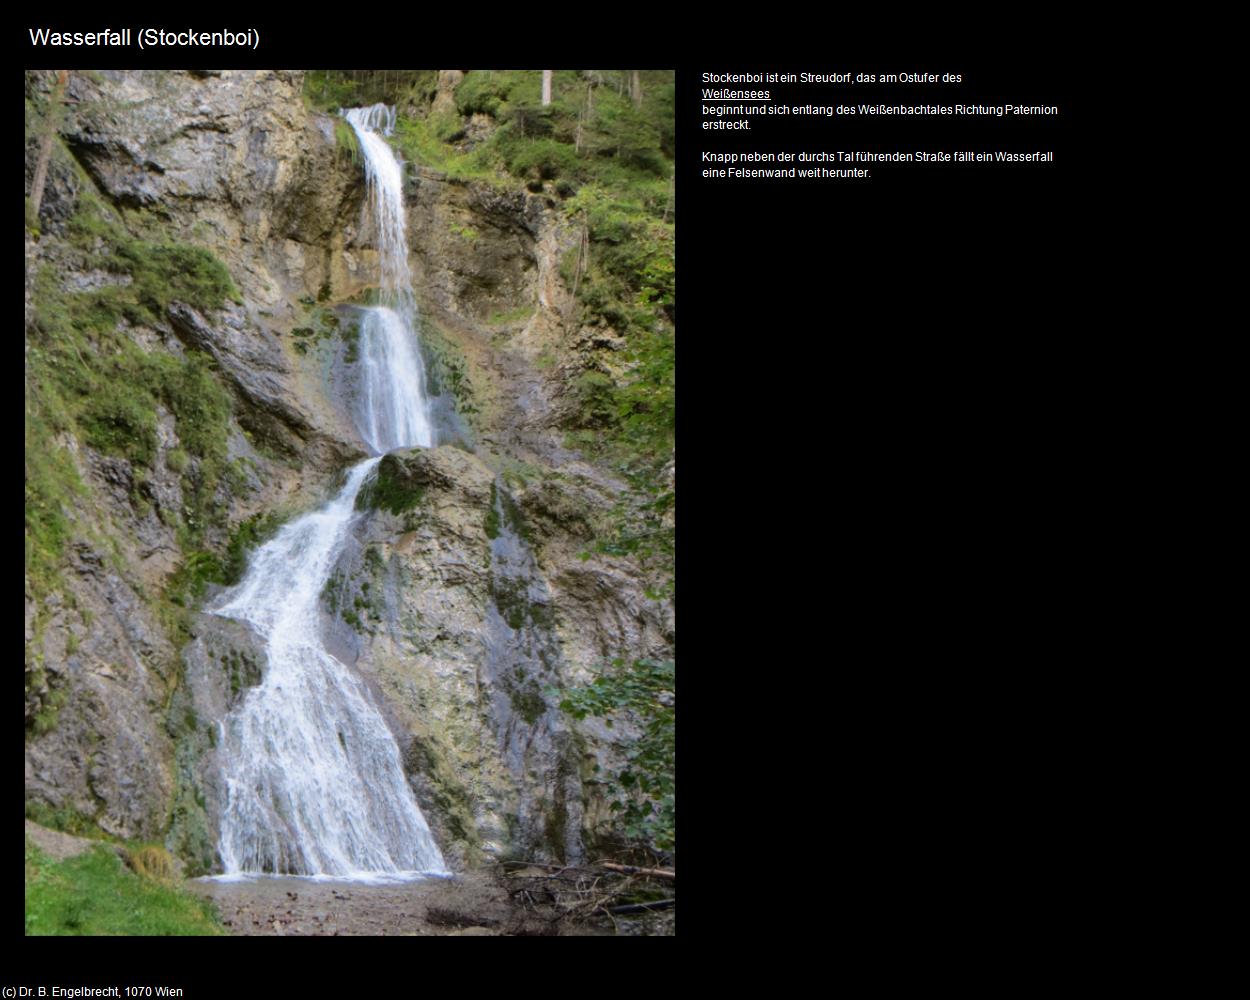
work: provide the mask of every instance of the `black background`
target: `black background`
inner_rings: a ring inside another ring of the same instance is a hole
[[[15,28],[26,67],[224,68],[634,66],[677,69],[678,595],[681,608],[678,749],[683,899],[676,940],[790,939],[814,928],[858,949],[875,949],[921,928],[1003,933],[997,914],[1049,896],[1053,863],[1033,850],[1053,795],[1049,762],[1031,739],[1039,723],[1026,684],[1047,655],[1046,615],[1063,613],[1048,583],[1080,485],[1068,459],[1089,336],[1084,293],[1107,239],[1098,222],[1106,171],[1083,156],[1082,56],[1069,23],[935,18],[921,26],[892,11],[869,28],[809,24],[807,9],[759,12],[788,22],[770,30],[745,22],[674,36],[653,11],[613,10],[620,24],[535,8],[499,21],[466,7],[458,25],[346,18],[309,14],[296,22],[195,12],[196,28],[260,27],[258,53],[31,50],[27,26],[84,31],[127,23],[183,28],[191,22],[96,14],[95,23],[33,20]],[[373,996],[375,962],[397,962],[400,989],[421,989],[441,953],[427,944],[272,940],[71,943],[87,964],[57,962],[71,946],[29,939],[9,981],[179,982],[190,996],[215,996],[243,976],[302,989],[326,977]],[[1057,118],[755,118],[750,134],[701,130],[702,72],[960,72],[959,87],[785,87],[792,103],[1055,103]],[[752,149],[1054,149],[1053,165],[872,166],[871,181],[704,181],[699,150]],[[552,988],[566,973],[523,960],[511,972],[518,987]],[[456,962],[442,972],[454,981],[475,974]]]

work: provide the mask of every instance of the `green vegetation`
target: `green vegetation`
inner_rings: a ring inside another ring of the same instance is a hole
[[[170,578],[167,587],[167,596],[177,605],[188,609],[202,597],[210,583],[231,586],[242,580],[250,553],[274,535],[288,515],[279,511],[269,511],[256,514],[239,523],[232,532],[222,555],[210,550],[198,549],[187,551],[179,568]]]
[[[532,679],[528,679],[519,685],[506,679],[505,685],[513,710],[529,725],[533,726],[547,709],[547,704],[540,689]]]
[[[550,630],[554,624],[554,618],[550,604],[535,603],[530,600],[526,581],[519,579],[507,579],[496,576],[492,578],[490,586],[491,597],[502,618],[513,630],[519,630],[528,624],[541,629]]]
[[[493,325],[501,325],[517,323],[528,321],[537,308],[533,305],[522,305],[513,309],[494,313],[490,318],[489,322]]]
[[[25,818],[45,827],[85,838],[99,839],[104,836],[93,819],[80,813],[69,807],[54,808],[45,802],[34,799],[25,801]]]
[[[594,365],[575,377],[572,395],[577,405],[567,424],[568,444],[615,468],[635,490],[617,509],[612,529],[595,545],[600,551],[637,558],[656,572],[657,590],[671,595],[673,536],[667,515],[675,502],[665,471],[673,449],[675,421],[674,386],[674,82],[672,72],[640,70],[641,100],[633,100],[628,71],[555,71],[550,106],[542,107],[540,71],[470,70],[455,91],[456,113],[425,114],[438,83],[433,72],[332,71],[308,74],[304,96],[315,106],[329,110],[377,101],[394,104],[400,110],[393,142],[405,160],[440,171],[452,179],[549,192],[562,199],[568,220],[584,237],[563,260],[562,274],[576,299],[574,320],[583,325],[608,327],[624,338],[626,349],[611,356],[612,370]],[[436,356],[429,373],[434,391],[452,390],[461,413],[475,412],[463,368]],[[469,138],[466,117],[484,115],[492,126]],[[497,325],[522,319],[529,307],[491,317]],[[477,233],[456,223],[452,231],[471,241]]]
[[[626,834],[663,850],[673,850],[675,833],[674,738],[674,662],[639,660],[630,665],[618,660],[589,686],[562,691],[561,709],[580,721],[588,715],[607,718],[609,727],[613,716],[632,718],[642,731],[640,737],[626,750],[626,766],[607,779],[608,791],[616,797],[610,808],[620,814]]]
[[[454,400],[457,413],[470,420],[479,412],[467,362],[462,351],[452,340],[445,336],[435,323],[423,317],[421,324],[421,337],[422,357],[426,364],[426,378],[431,395],[441,395],[450,393]]]
[[[451,754],[443,741],[435,732],[426,735],[413,737],[406,752],[404,763],[406,773],[422,775],[436,815],[440,817],[447,832],[453,839],[477,846],[475,834],[476,826],[473,816],[473,798],[470,792],[457,777],[454,767],[450,764]]]
[[[342,360],[347,364],[355,363],[359,356],[359,348],[360,326],[358,322],[352,322],[340,327],[339,336],[346,345]]]
[[[91,194],[83,194],[68,227],[70,244],[79,250],[78,269],[104,271],[108,282],[78,291],[63,286],[59,270],[47,265],[36,275],[35,314],[28,340],[27,395],[28,463],[32,455],[32,446],[67,431],[104,453],[125,457],[137,466],[150,467],[156,458],[158,407],[173,413],[181,446],[174,465],[181,465],[190,502],[184,525],[193,540],[201,535],[217,483],[226,472],[226,434],[231,411],[230,398],[216,376],[214,362],[206,355],[189,350],[184,358],[160,351],[145,351],[119,327],[122,323],[147,324],[162,320],[169,305],[177,299],[205,312],[239,297],[223,265],[204,249],[144,241],[131,236],[112,212]],[[27,558],[38,566],[57,562],[64,539],[64,502],[77,480],[57,448],[34,448],[34,470],[28,465],[28,519],[34,512],[33,534],[36,551]]]
[[[435,95],[437,80],[437,70],[359,70],[351,71],[309,71],[305,76],[304,99],[309,106],[319,111],[334,112],[343,107],[365,106],[380,102],[393,103],[402,95],[409,99],[427,102]]]
[[[128,870],[112,848],[103,845],[77,857],[55,862],[27,840],[25,847],[25,931],[27,935],[219,935],[224,933],[210,904],[168,883],[173,873],[166,855],[160,848],[142,847],[127,852],[135,871]]]
[[[356,509],[382,509],[398,515],[415,507],[421,502],[423,489],[412,480],[399,459],[393,455],[387,455],[379,462],[374,476],[364,484],[357,496]]]
[[[232,405],[210,356],[190,350],[182,356],[141,347],[127,327],[162,323],[172,302],[181,301],[202,312],[211,312],[239,296],[223,264],[204,249],[134,235],[121,215],[86,188],[65,228],[62,261],[42,267],[34,277],[34,313],[26,334],[25,409],[25,554],[27,586],[38,607],[57,586],[68,543],[75,537],[94,539],[93,518],[79,519],[76,513],[94,503],[79,475],[72,451],[73,439],[130,462],[131,503],[140,517],[152,509],[148,474],[158,465],[158,420],[171,415],[180,446],[169,451],[168,467],[182,479],[183,510],[161,510],[161,516],[175,526],[186,560],[168,598],[176,603],[218,574],[212,553],[202,553],[206,531],[221,524],[225,508],[216,500],[220,484],[236,482],[240,472],[227,459],[227,443]],[[59,695],[54,689],[45,699],[31,727],[37,735],[54,725]],[[27,693],[45,681],[38,663],[27,671]],[[179,615],[156,598],[162,616],[177,627]],[[70,271],[91,276],[92,280],[71,286],[63,278]],[[132,220],[138,229],[147,223],[137,216]]]
[[[491,484],[490,504],[486,512],[484,526],[487,537],[493,540],[499,536],[501,523],[505,525],[515,534],[528,543],[533,544],[533,535],[520,509],[508,491],[499,489],[497,480]],[[525,482],[524,475],[514,466],[505,469],[502,475],[505,482],[515,481],[523,486]],[[501,508],[503,516],[502,523],[500,516]]]
[[[490,503],[485,515],[484,528],[487,537],[492,540],[498,538],[500,530],[500,517],[498,507],[498,491],[496,482],[492,482],[491,486]]]
[[[363,155],[360,149],[359,140],[355,131],[347,121],[341,119],[335,122],[335,134],[336,144],[341,152],[350,159],[353,164],[359,164],[363,162]]]
[[[310,345],[314,347],[337,336],[350,341],[348,335],[344,333],[339,316],[333,308],[317,304],[310,296],[300,300],[306,310],[303,320],[303,324],[292,329],[291,336],[295,339],[294,348],[298,354],[307,354]],[[358,328],[355,323],[350,325],[358,337]]]
[[[220,582],[227,585],[233,585],[242,580],[250,553],[275,535],[286,519],[286,515],[278,511],[272,511],[258,513],[239,523],[232,534],[228,543],[226,557]]]

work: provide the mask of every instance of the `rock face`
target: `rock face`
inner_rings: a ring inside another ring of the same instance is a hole
[[[563,447],[558,425],[565,390],[561,372],[587,344],[566,323],[570,294],[559,274],[559,258],[580,239],[543,195],[451,181],[430,170],[409,168],[409,240],[424,341],[449,446],[390,454],[363,491],[349,544],[322,597],[328,648],[367,679],[400,746],[411,783],[449,864],[466,869],[493,855],[577,861],[610,815],[591,778],[616,760],[621,733],[571,721],[556,708],[556,688],[589,680],[607,659],[672,655],[672,606],[648,596],[648,582],[629,560],[588,552],[618,499],[621,484]],[[79,268],[62,235],[83,192],[92,192],[167,239],[209,248],[225,263],[242,299],[210,313],[173,301],[159,322],[122,331],[148,352],[207,353],[231,399],[229,455],[241,471],[213,495],[223,523],[207,531],[203,545],[220,553],[249,517],[306,510],[333,493],[340,471],[365,452],[339,394],[336,374],[352,357],[350,301],[376,280],[376,252],[363,217],[363,177],[336,146],[333,119],[305,109],[301,73],[225,71],[219,74],[112,72],[71,75],[62,154],[50,170],[39,242],[27,242],[27,323],[39,269],[57,267],[64,287],[85,288],[117,277]],[[78,813],[119,837],[161,838],[196,872],[213,870],[221,790],[216,724],[264,674],[264,652],[246,625],[169,604],[167,590],[194,560],[177,526],[186,503],[175,420],[161,411],[155,457],[147,470],[74,439],[65,441],[86,489],[65,566],[52,593],[26,593],[27,699],[26,800]],[[436,100],[448,105],[459,71],[444,71]]]
[[[35,661],[42,664],[47,678],[33,707],[28,697],[27,714],[48,710],[50,699],[58,709],[55,727],[26,745],[26,795],[53,807],[93,817],[102,830],[120,837],[148,837],[159,835],[173,787],[172,745],[163,725],[163,708],[175,678],[176,651],[156,619],[103,552],[80,543],[73,550],[64,590],[47,598],[41,629],[35,632],[33,609],[27,605],[27,671]]]

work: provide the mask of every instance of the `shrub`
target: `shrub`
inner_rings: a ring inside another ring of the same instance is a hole
[[[138,875],[148,880],[165,883],[173,881],[176,873],[172,856],[162,847],[154,845],[144,845],[126,849],[126,861],[130,868]]]

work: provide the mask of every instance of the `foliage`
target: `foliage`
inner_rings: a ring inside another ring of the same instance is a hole
[[[72,530],[67,514],[85,491],[71,454],[56,440],[51,421],[43,419],[37,401],[28,397],[24,425],[25,453],[25,561],[27,576],[36,595],[47,592],[56,573]]]
[[[241,298],[224,265],[207,249],[177,243],[144,240],[132,235],[112,212],[92,194],[84,192],[67,228],[70,243],[86,253],[84,264],[132,279],[128,286],[110,286],[94,295],[94,304],[103,311],[100,317],[123,316],[136,324],[163,320],[168,305],[174,301],[184,302],[201,311],[217,309],[228,300],[238,302]]]
[[[393,140],[404,160],[435,169],[455,180],[476,180],[498,185],[507,183],[502,176],[498,155],[490,145],[484,145],[472,150],[464,151],[449,143],[447,136],[454,133],[454,120],[432,115],[426,119],[403,117],[398,119]]]
[[[615,467],[634,487],[635,497],[619,506],[615,529],[598,543],[601,551],[653,557],[661,577],[671,577],[672,529],[667,515],[674,501],[666,476],[675,430],[674,354],[675,266],[672,174],[674,95],[672,73],[642,70],[643,100],[639,108],[627,97],[627,73],[608,71],[555,71],[551,106],[540,106],[541,74],[537,71],[471,70],[454,93],[459,115],[487,115],[496,125],[485,137],[465,142],[462,122],[450,115],[399,116],[394,141],[404,159],[439,170],[451,178],[552,189],[563,199],[570,222],[585,229],[590,254],[566,256],[563,273],[567,286],[577,288],[577,317],[583,325],[611,327],[625,339],[625,349],[613,358],[617,371],[590,369],[573,376],[570,444]],[[431,372],[432,383],[445,373],[453,383],[459,371]],[[671,580],[664,579],[659,588],[671,592]]]
[[[25,801],[25,818],[45,827],[76,836],[93,839],[100,839],[103,835],[93,819],[78,812],[68,806],[55,808],[42,800],[30,799]]]
[[[99,846],[79,856],[56,862],[27,840],[25,847],[25,931],[27,935],[224,935],[212,905],[178,888],[128,871],[111,847]]]
[[[142,348],[127,326],[161,323],[171,303],[179,300],[206,313],[239,296],[223,264],[205,249],[135,236],[116,211],[85,189],[67,226],[61,262],[41,268],[34,278],[34,314],[26,334],[26,571],[29,590],[37,602],[56,586],[67,542],[74,536],[90,537],[92,518],[80,519],[75,512],[92,502],[71,451],[73,438],[130,462],[131,499],[137,511],[149,510],[148,473],[158,460],[157,424],[162,411],[171,416],[180,445],[168,452],[168,468],[182,479],[183,510],[160,510],[175,527],[188,562],[169,595],[176,603],[218,574],[212,554],[199,554],[206,531],[224,518],[224,508],[216,500],[219,485],[240,475],[226,456],[232,404],[210,356],[190,350],[181,355]],[[71,286],[63,277],[67,271],[95,275],[91,283]]]
[[[363,156],[359,144],[359,139],[354,129],[346,120],[341,119],[336,121],[334,127],[336,144],[340,151],[351,160],[352,164],[359,164],[363,162]]]
[[[637,723],[641,735],[625,750],[625,766],[608,780],[613,792],[618,796],[610,808],[619,813],[625,833],[632,838],[648,841],[661,850],[673,850],[675,831],[674,753],[675,749],[673,693],[675,677],[674,661],[638,660],[628,666],[618,660],[588,686],[563,690],[560,708],[579,721],[588,715],[606,718],[608,727],[613,725],[612,718],[629,718]]]
[[[371,105],[376,103],[401,104],[413,101],[424,102],[433,97],[437,83],[437,70],[370,70],[326,70],[310,71],[305,75],[303,95],[306,102],[316,110],[335,112],[340,108]]]

